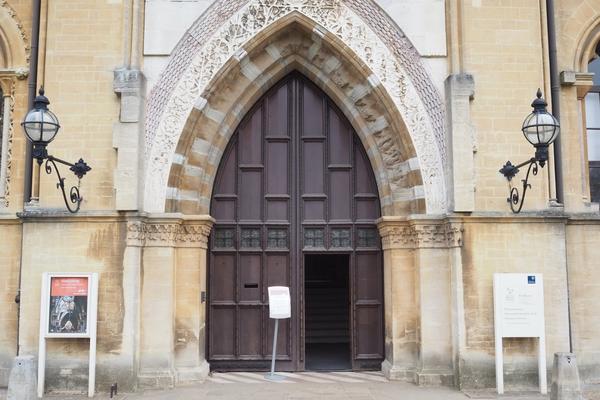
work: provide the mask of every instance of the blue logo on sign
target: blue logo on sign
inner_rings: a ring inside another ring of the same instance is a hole
[[[535,276],[528,276],[528,284],[534,284],[536,283]]]

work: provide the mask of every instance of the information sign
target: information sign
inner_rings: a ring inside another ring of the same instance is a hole
[[[538,366],[540,390],[542,394],[547,394],[544,304],[543,279],[542,274],[530,273],[495,273],[494,278],[494,310],[496,357],[496,380],[498,393],[502,395],[504,391],[503,382],[503,338],[521,338],[530,337],[539,339],[538,354]]]
[[[280,286],[268,287],[269,303],[269,308],[270,318],[275,319],[286,319],[291,317],[291,302],[289,288]]]

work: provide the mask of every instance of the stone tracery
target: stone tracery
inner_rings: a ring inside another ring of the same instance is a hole
[[[439,127],[438,117],[431,115],[421,99],[421,95],[405,71],[401,61],[390,51],[373,30],[340,0],[254,0],[239,8],[239,2],[230,2],[228,12],[229,18],[208,38],[203,38],[197,23],[188,34],[195,39],[191,42],[184,39],[174,53],[173,59],[161,81],[154,90],[149,106],[146,133],[147,162],[145,204],[147,210],[163,211],[164,207],[169,167],[181,133],[193,107],[213,78],[223,67],[251,39],[274,22],[291,13],[297,12],[315,21],[338,38],[357,55],[371,70],[390,96],[403,118],[416,149],[422,175],[428,213],[443,212],[446,208],[444,167],[445,161],[445,144],[442,136],[434,126]],[[392,182],[399,172],[398,156],[378,123],[374,120],[372,132],[380,144],[379,149],[385,152],[386,167]],[[178,81],[172,82],[173,76],[166,76],[172,71],[181,75]],[[166,82],[176,87],[169,96]],[[214,7],[224,6],[218,2]]]

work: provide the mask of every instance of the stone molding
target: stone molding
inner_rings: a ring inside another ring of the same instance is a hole
[[[9,207],[11,173],[12,165],[12,160],[14,125],[13,114],[14,116],[15,79],[19,79],[18,74],[14,71],[0,71],[0,87],[3,91],[3,95],[0,100],[8,108],[3,110],[4,112],[0,129],[0,208]]]
[[[203,100],[193,109],[181,135],[171,170],[167,195],[167,211],[200,214],[208,213],[215,176],[227,145],[242,119],[270,87],[260,82],[276,82],[292,71],[298,71],[324,90],[348,119],[360,139],[375,174],[383,215],[402,215],[425,212],[425,196],[420,166],[408,130],[379,83],[370,73],[339,49],[344,44],[328,32],[326,41],[317,36],[315,23],[297,12],[277,22],[266,34],[269,45],[265,48],[260,38],[247,47],[247,52],[239,62],[232,61],[230,68],[220,72],[211,84],[212,95]],[[251,71],[257,71],[261,69],[258,77]],[[332,70],[332,64],[338,69]]]
[[[447,160],[444,125],[444,115],[440,97],[426,72],[418,54],[408,39],[383,15],[380,20],[372,21],[371,15],[379,15],[383,12],[371,1],[333,0],[278,0],[222,1],[216,2],[188,31],[171,56],[171,60],[151,94],[147,107],[146,134],[146,170],[144,210],[159,212],[164,211],[169,171],[181,133],[193,107],[209,88],[213,79],[229,60],[234,59],[246,43],[275,22],[292,13],[299,13],[318,23],[320,31],[329,32],[339,38],[374,74],[374,78],[381,83],[392,100],[408,129],[416,150],[422,174],[428,213],[444,212],[447,208],[444,167]],[[360,17],[356,10],[369,19],[369,23]]]
[[[0,10],[4,10],[13,23],[11,27],[5,26],[12,32],[8,33],[13,37],[9,37],[9,43],[5,43],[12,51],[10,52],[17,53],[24,52],[24,59],[22,60],[25,64],[29,64],[30,50],[29,40],[22,23],[18,20],[17,14],[12,7],[8,4],[7,0],[0,0]],[[17,45],[11,39],[16,39],[17,35],[22,45],[22,49],[14,49],[13,46]],[[7,60],[10,62],[14,62],[17,60]],[[0,21],[2,20],[2,16],[0,14]],[[4,26],[9,24],[1,24]]]
[[[445,220],[389,220],[383,219],[379,222],[378,226],[382,240],[382,246],[384,250],[397,249],[407,249],[436,248],[445,249],[462,247],[463,243],[462,235],[464,230],[461,223]]]
[[[214,221],[210,216],[205,217],[193,220],[177,219],[154,219],[150,218],[141,220],[127,221],[127,245],[134,247],[178,247],[208,248],[208,240]]]
[[[588,92],[594,85],[593,80],[594,74],[586,72],[562,71],[560,74],[561,85],[566,86],[572,86],[576,87],[578,100],[584,99]]]

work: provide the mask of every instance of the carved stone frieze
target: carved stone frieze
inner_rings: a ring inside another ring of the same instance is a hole
[[[416,150],[422,175],[428,212],[441,212],[446,210],[446,202],[444,168],[446,157],[443,123],[444,119],[440,99],[425,71],[417,52],[402,34],[399,40],[407,43],[397,44],[407,51],[401,52],[382,39],[388,35],[379,28],[366,23],[346,2],[356,7],[355,1],[333,0],[262,0],[238,1],[218,1],[188,32],[186,37],[174,51],[170,63],[152,92],[148,107],[146,126],[146,157],[147,163],[145,205],[147,210],[160,211],[164,209],[168,176],[174,153],[181,133],[194,105],[221,69],[249,40],[281,18],[295,12],[306,16],[337,37],[366,64],[391,98],[407,127]],[[390,129],[380,128],[374,120],[373,134],[378,143],[387,173],[392,181],[399,176],[397,148],[392,145]],[[379,25],[384,25],[388,31],[398,31],[384,18]],[[380,12],[372,2],[365,1],[373,6],[373,12]],[[218,18],[218,26],[211,18]]]
[[[382,244],[384,249],[407,249],[430,248],[447,248],[462,247],[462,240],[463,228],[458,224],[449,222],[431,223],[401,221],[396,223],[382,223],[379,228],[382,239]]]
[[[196,247],[207,248],[208,240],[212,227],[212,222],[207,221],[187,223],[182,221],[164,222],[138,221],[128,222],[127,229],[127,241],[129,246],[148,247]]]
[[[7,0],[0,0],[0,8],[4,9],[6,12],[14,22],[14,24],[18,29],[19,35],[25,50],[26,54],[26,62],[29,62],[30,53],[30,49],[29,40],[22,24],[18,18],[16,13],[12,7],[8,4]],[[15,43],[10,43],[7,45],[15,45]]]

